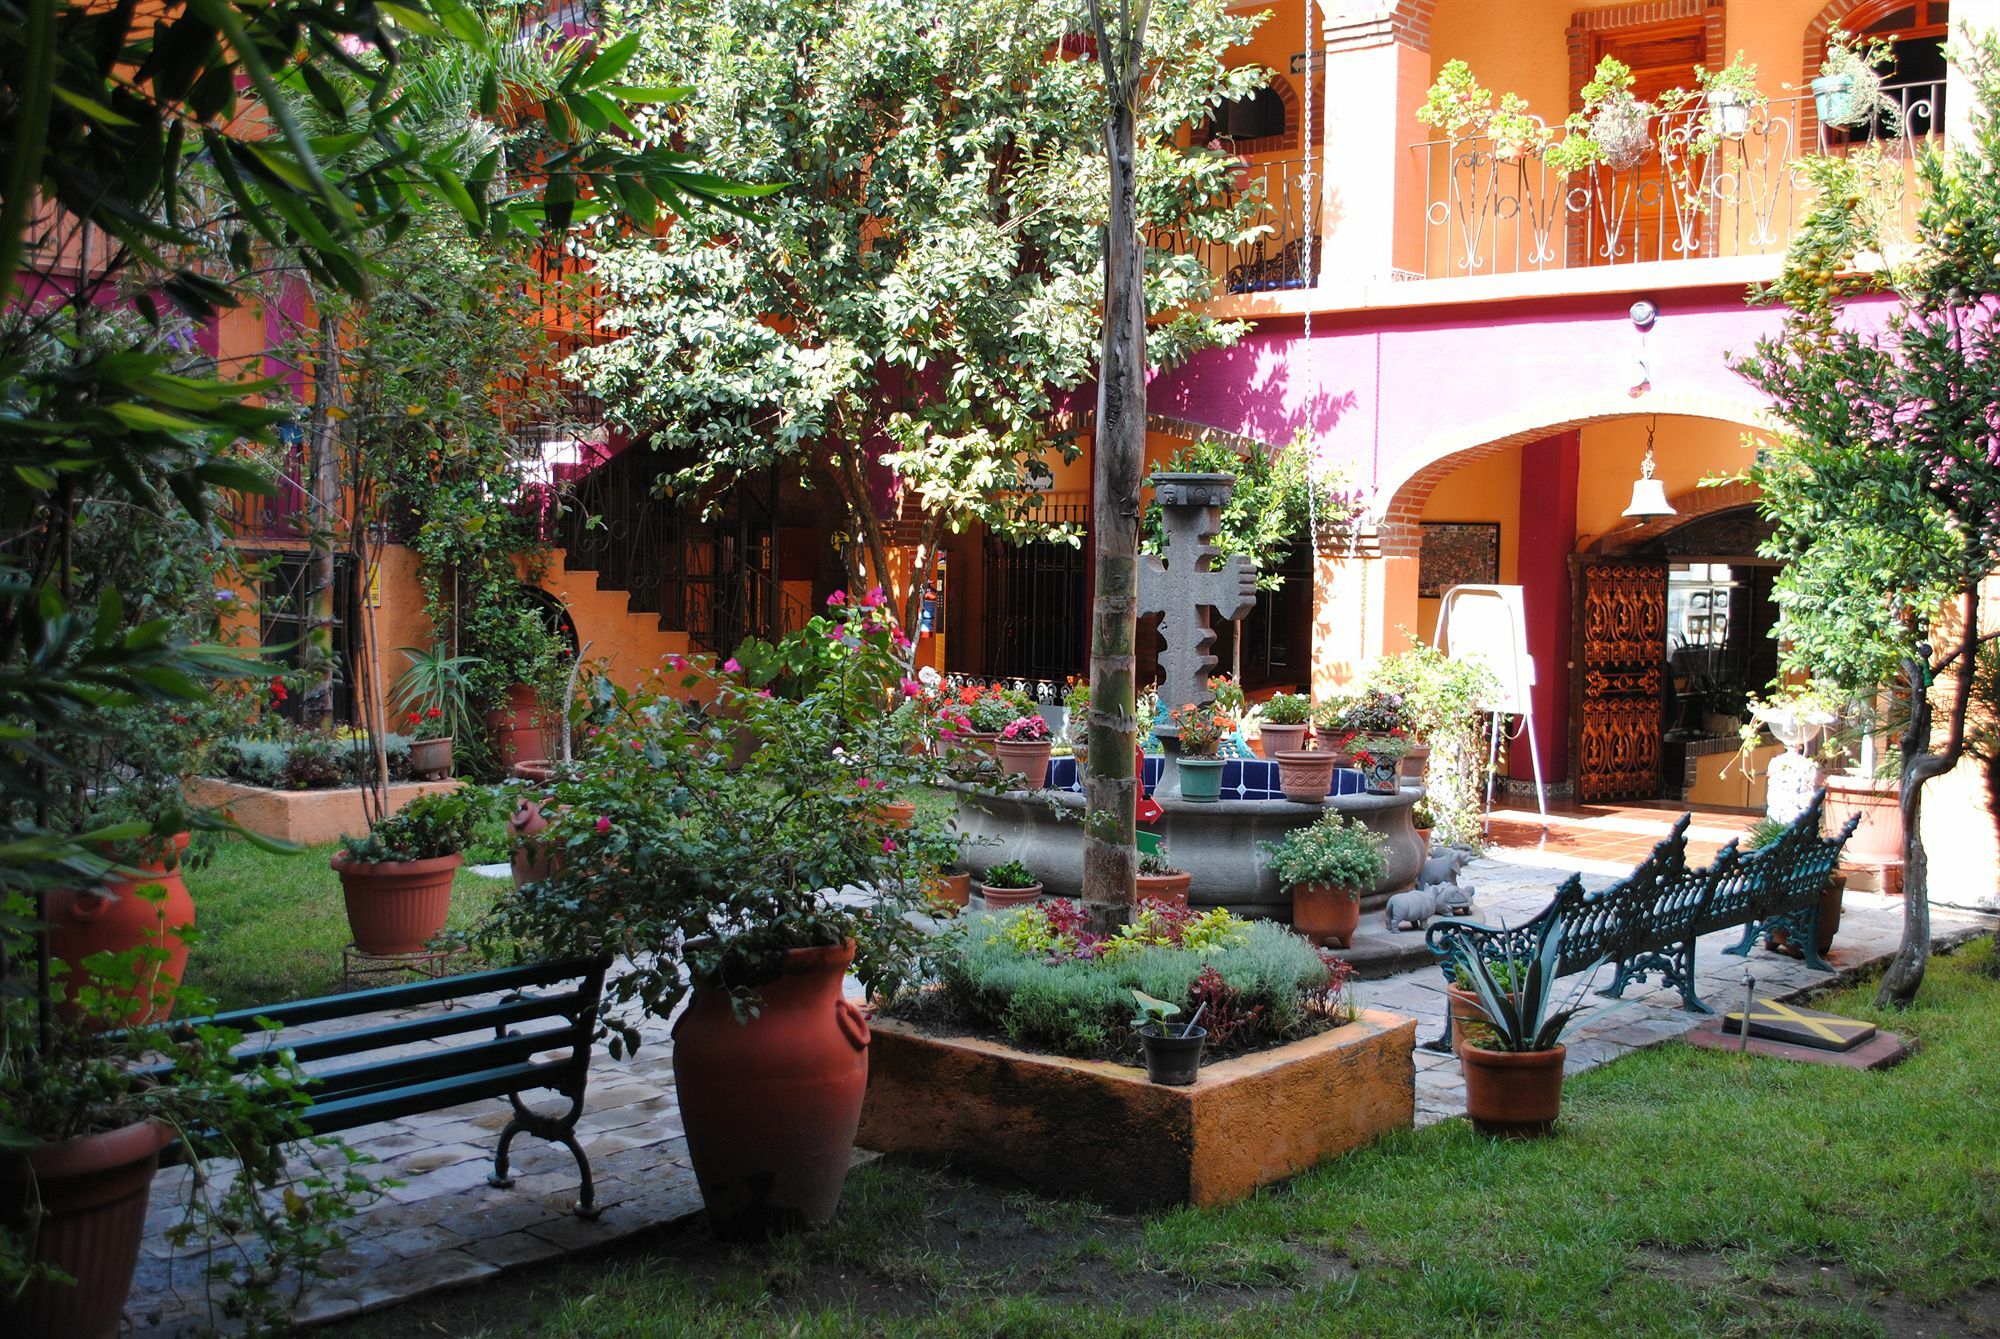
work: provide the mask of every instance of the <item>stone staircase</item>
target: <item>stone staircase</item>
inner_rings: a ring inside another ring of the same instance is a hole
[[[603,660],[613,681],[627,688],[634,687],[671,654],[689,655],[695,650],[687,632],[665,629],[658,614],[631,610],[629,592],[601,586],[598,572],[569,569],[563,549],[555,549],[539,585],[561,602],[573,620],[587,660]]]

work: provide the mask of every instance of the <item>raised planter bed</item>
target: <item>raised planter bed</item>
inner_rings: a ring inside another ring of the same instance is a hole
[[[260,835],[304,845],[322,844],[365,832],[368,826],[358,786],[296,791],[276,790],[219,778],[195,778],[186,785],[187,800],[194,806],[226,808],[236,821]],[[391,783],[387,793],[387,809],[393,813],[421,794],[453,791],[463,783],[456,778],[437,781]]]
[[[993,1040],[927,1034],[899,1020],[874,1021],[869,1086],[857,1142],[865,1148],[900,1153],[1061,1196],[1089,1198],[1121,1212],[1227,1203],[1365,1144],[1384,1132],[1413,1126],[1415,1020],[1368,1009],[1354,1023],[1282,1047],[1205,1064],[1192,1087],[1152,1085],[1141,1067],[1028,1053]]]

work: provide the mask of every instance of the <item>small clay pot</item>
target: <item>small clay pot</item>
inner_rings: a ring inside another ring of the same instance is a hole
[[[914,818],[916,811],[916,804],[908,801],[882,801],[873,808],[871,816],[876,823],[886,826],[901,828],[907,827]]]
[[[1275,760],[1280,753],[1304,751],[1305,737],[1310,727],[1304,723],[1285,725],[1267,723],[1260,725],[1260,737],[1264,758]]]
[[[454,737],[446,737],[413,741],[410,746],[409,765],[413,777],[428,780],[442,780],[452,775]]]
[[[1530,1138],[1549,1134],[1559,1115],[1566,1048],[1559,1044],[1547,1051],[1505,1052],[1469,1045],[1460,1052],[1466,1090],[1467,1112],[1476,1130],[1509,1138]]]
[[[1002,771],[1007,774],[1010,784],[1016,776],[1026,783],[1025,789],[1038,790],[1046,786],[1053,745],[1051,741],[1027,742],[1013,742],[997,739],[994,748]]]
[[[1032,903],[1039,899],[1043,890],[1043,884],[1038,882],[1026,888],[1003,888],[981,883],[980,892],[986,906],[990,910],[1021,906]]]
[[[1188,904],[1192,875],[1186,871],[1171,874],[1149,875],[1143,873],[1136,876],[1138,898],[1141,902],[1151,900],[1186,908]]]
[[[1323,805],[1331,788],[1335,759],[1332,754],[1318,751],[1287,750],[1274,755],[1279,771],[1280,787],[1288,801],[1302,804]]]
[[[971,873],[964,871],[939,875],[927,883],[925,891],[935,900],[959,908],[968,907],[970,899]]]

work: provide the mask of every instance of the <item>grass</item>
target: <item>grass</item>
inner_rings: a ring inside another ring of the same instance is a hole
[[[335,845],[315,846],[295,855],[273,855],[236,838],[224,838],[210,848],[207,863],[189,869],[185,878],[195,902],[199,940],[191,951],[187,975],[190,984],[215,997],[220,1008],[233,1009],[321,995],[340,989],[341,950],[351,941],[338,879],[327,864]],[[455,882],[449,927],[470,928],[507,884],[461,870]]]
[[[1870,985],[1835,994],[1824,1007],[1877,1020],[1921,1042],[1921,1052],[1892,1072],[1864,1074],[1668,1046],[1637,1054],[1572,1081],[1558,1137],[1522,1145],[1489,1142],[1458,1121],[1400,1135],[1228,1208],[1131,1219],[997,1189],[886,1160],[855,1172],[835,1225],[755,1252],[714,1246],[700,1223],[665,1230],[605,1256],[484,1281],[478,1290],[411,1304],[336,1330],[345,1339],[418,1334],[474,1336],[827,1335],[1346,1335],[1387,1336],[2000,1334],[2000,962],[1989,939],[1934,962],[1916,1007],[1890,1018],[1875,1013]]]

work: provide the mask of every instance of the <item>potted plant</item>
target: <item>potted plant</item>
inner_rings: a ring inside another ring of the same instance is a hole
[[[1268,854],[1268,862],[1280,885],[1291,890],[1294,929],[1316,945],[1348,948],[1360,920],[1360,898],[1372,890],[1386,867],[1383,838],[1359,822],[1330,811],[1311,825],[1291,831],[1281,842],[1261,844]]]
[[[1233,719],[1221,705],[1197,706],[1189,704],[1170,712],[1170,719],[1179,732],[1180,753],[1177,762],[1182,799],[1197,803],[1212,803],[1219,799],[1224,759],[1219,755],[1223,741],[1233,728]]]
[[[1475,137],[1485,129],[1491,114],[1492,92],[1477,83],[1467,62],[1461,59],[1453,59],[1446,62],[1426,94],[1424,103],[1414,113],[1416,121],[1440,131],[1446,139],[1455,143]]]
[[[981,689],[969,686],[959,691],[959,707],[970,727],[966,742],[977,751],[995,757],[995,747],[1001,733],[1013,720],[1035,713],[1034,703],[1023,692],[994,684]]]
[[[1635,98],[1630,91],[1636,79],[1627,65],[1608,54],[1600,60],[1592,78],[1580,91],[1583,107],[1566,119],[1564,139],[1549,151],[1546,159],[1552,168],[1564,173],[1586,170],[1601,163],[1619,172],[1636,166],[1651,146],[1650,119],[1654,111],[1650,104]]]
[[[424,794],[377,823],[363,836],[345,838],[330,863],[340,879],[355,948],[368,955],[418,954],[443,927],[449,915],[452,884],[481,812],[478,790],[468,788],[453,792]]]
[[[642,1044],[635,1014],[674,1019],[673,1066],[689,1150],[713,1231],[726,1239],[750,1239],[828,1221],[838,1207],[867,1081],[869,1025],[841,991],[849,968],[871,992],[889,991],[916,978],[926,942],[924,880],[935,869],[939,816],[921,809],[907,830],[865,821],[879,795],[940,780],[941,760],[909,748],[910,728],[895,709],[915,695],[886,601],[838,603],[767,648],[739,649],[734,669],[697,658],[639,691],[600,681],[596,729],[553,785],[549,839],[562,856],[546,878],[505,894],[478,933],[482,942],[526,944],[543,953],[616,952],[599,1019],[616,1057]],[[763,744],[738,772],[720,766],[733,722],[751,729]],[[728,699],[728,721],[688,712],[684,696],[701,685]],[[774,668],[821,655],[811,675],[781,676]],[[838,896],[852,886],[874,890],[866,900]]]
[[[1822,957],[1830,950],[1839,928],[1843,910],[1846,875],[1837,868],[1829,874],[1820,896],[1815,948]],[[1767,815],[1753,823],[1742,840],[1745,847],[1753,851],[1761,850],[1775,843],[1790,829],[1790,825]],[[1769,930],[1767,941],[1771,950],[1802,958],[1802,951],[1790,942],[1789,931],[1780,928]]]
[[[1427,643],[1417,642],[1409,650],[1380,659],[1369,669],[1368,685],[1397,699],[1400,719],[1411,739],[1421,745],[1405,758],[1404,779],[1421,779],[1438,840],[1447,844],[1473,841],[1480,827],[1487,762],[1484,709],[1497,698],[1500,683],[1482,658],[1449,658]],[[1409,776],[1413,758],[1421,768],[1417,777]]]
[[[1698,90],[1707,106],[1703,137],[1695,142],[1697,152],[1711,152],[1716,144],[1707,140],[1741,140],[1747,135],[1754,114],[1768,104],[1768,97],[1757,85],[1757,67],[1746,60],[1740,49],[1732,62],[1717,71],[1698,65],[1694,71]]]
[[[411,647],[399,648],[408,664],[392,691],[393,708],[402,713],[406,733],[412,737],[410,769],[413,776],[442,778],[451,774],[456,739],[477,739],[476,717],[471,704],[472,683],[468,676],[481,662],[477,656],[451,655],[441,644],[426,651]]]
[[[1502,162],[1517,162],[1544,152],[1552,140],[1553,132],[1541,119],[1529,112],[1526,100],[1513,92],[1504,93],[1486,124],[1486,133],[1492,144],[1495,158]]]
[[[1280,693],[1272,696],[1257,709],[1261,747],[1266,758],[1275,760],[1281,752],[1302,750],[1312,714],[1312,701],[1306,694]]]
[[[1012,859],[990,866],[980,885],[981,896],[989,910],[1018,906],[1034,902],[1041,896],[1043,886],[1025,863],[1017,859]]]
[[[1000,731],[994,746],[1003,774],[1010,779],[1017,776],[1025,780],[1028,789],[1041,789],[1046,785],[1052,748],[1051,731],[1045,719],[1037,712],[1014,717]]]
[[[495,764],[504,773],[519,764],[539,762],[549,757],[549,729],[559,711],[568,676],[569,649],[549,626],[542,611],[524,598],[476,605],[467,612],[461,640],[479,652],[463,669],[472,699],[485,703],[485,728]]]
[[[1819,120],[1825,125],[1839,127],[1862,126],[1878,117],[1891,138],[1902,133],[1902,109],[1882,91],[1884,73],[1895,65],[1894,47],[1887,37],[1860,38],[1837,27],[1829,32],[1826,51],[1819,75],[1811,81]]]
[[[1365,789],[1372,794],[1396,794],[1400,788],[1402,764],[1413,747],[1407,737],[1399,734],[1360,734],[1351,737],[1348,746],[1353,765],[1362,772]]]
[[[955,909],[969,906],[971,876],[969,872],[950,868],[961,860],[963,839],[948,826],[926,826],[911,831],[907,843],[921,871],[923,891],[933,903]]]
[[[87,962],[98,954],[123,954],[139,948],[158,949],[140,960],[140,976],[126,993],[131,1009],[117,1021],[120,1027],[163,1020],[172,1010],[177,985],[183,976],[196,915],[194,903],[183,876],[182,862],[191,840],[185,815],[155,824],[172,830],[169,836],[150,832],[135,838],[104,843],[98,850],[112,863],[99,883],[51,890],[47,898],[48,946],[52,958],[63,965],[72,983],[85,978]],[[66,1015],[76,1017],[77,1005],[73,998],[64,1002]],[[116,821],[106,813],[100,827]]]
[[[1141,853],[1137,877],[1137,897],[1140,902],[1155,901],[1184,907],[1188,905],[1192,875],[1172,865],[1167,847],[1162,842],[1155,851]]]
[[[1461,1054],[1465,1039],[1469,1032],[1484,1028],[1488,1021],[1475,990],[1470,972],[1462,967],[1454,968],[1452,985],[1447,986],[1448,1007],[1452,1018],[1451,1035],[1454,1054]],[[1490,964],[1493,978],[1504,994],[1511,995],[1519,989],[1520,965],[1512,959],[1501,959]]]
[[[1455,973],[1462,973],[1486,1018],[1460,1049],[1466,1087],[1468,1114],[1477,1130],[1511,1137],[1530,1137],[1549,1133],[1559,1115],[1565,1048],[1559,1039],[1579,1010],[1577,1003],[1592,977],[1585,972],[1568,1004],[1552,1011],[1562,932],[1560,920],[1546,921],[1534,945],[1522,956],[1489,961],[1474,943],[1447,932],[1443,944]]]
[[[1136,988],[1131,988],[1139,1009],[1132,1023],[1140,1039],[1149,1081],[1162,1085],[1187,1086],[1195,1083],[1199,1074],[1202,1046],[1208,1034],[1198,1023],[1206,1004],[1185,1025],[1171,1022],[1183,1012],[1179,1005],[1157,999]]]

